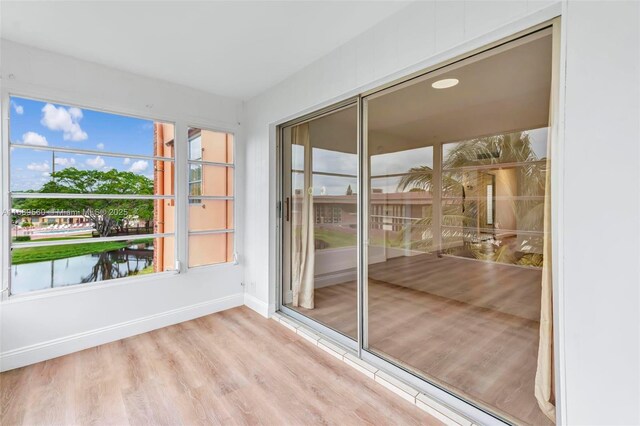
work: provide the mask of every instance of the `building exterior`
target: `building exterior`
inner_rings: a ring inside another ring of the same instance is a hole
[[[234,209],[234,168],[228,166],[234,162],[233,153],[233,134],[196,129],[190,129],[188,143],[189,166],[188,173],[188,222],[189,230],[196,233],[189,238],[189,266],[194,266],[230,262],[234,256],[234,236],[233,232],[205,233],[211,231],[227,231],[233,229]],[[154,203],[154,214],[155,234],[170,233],[175,232],[175,205],[173,200],[156,199]],[[174,195],[174,163],[167,161],[154,161],[154,195]],[[154,245],[154,265],[158,272],[175,268],[175,244],[172,238],[156,238]],[[159,157],[174,157],[174,129],[172,124],[156,123],[154,131],[155,139],[155,155]]]

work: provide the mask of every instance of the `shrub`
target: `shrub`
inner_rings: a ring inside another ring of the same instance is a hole
[[[19,236],[15,237],[15,241],[18,242],[24,242],[32,240],[30,239],[32,238],[28,235],[22,235],[24,236]]]

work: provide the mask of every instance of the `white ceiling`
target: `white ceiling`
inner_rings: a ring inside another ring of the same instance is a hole
[[[46,1],[1,1],[0,8],[2,38],[83,59],[146,76],[153,77],[222,95],[246,100],[269,88],[404,7],[408,2],[396,1],[336,2],[330,1],[204,2],[150,1],[122,2],[106,1],[68,2]]]

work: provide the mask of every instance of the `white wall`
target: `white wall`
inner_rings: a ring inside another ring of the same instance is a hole
[[[639,185],[640,135],[640,3],[571,2],[568,6],[566,32],[567,43],[564,160],[562,165],[564,176],[563,254],[564,284],[564,315],[566,398],[569,421],[573,424],[640,424],[640,290],[639,275],[640,189]]]
[[[0,303],[0,366],[3,370],[38,361],[152,329],[242,304],[244,295],[241,285],[243,274],[242,265],[227,264],[191,270],[185,273],[142,277],[123,282],[111,282],[101,285],[75,287],[40,295],[16,296]],[[177,131],[186,133],[186,126],[193,125],[236,132],[238,170],[243,168],[242,137],[239,133],[238,118],[241,107],[239,102],[184,87],[123,72],[3,40],[0,46],[1,88],[5,110],[7,93],[94,108],[175,122]],[[242,210],[242,174],[238,172],[237,209]],[[242,236],[239,232],[237,250],[242,253]],[[187,244],[180,244],[179,253],[185,254]],[[239,223],[242,215],[236,214]]]
[[[559,151],[559,189],[560,227],[556,235],[559,246],[556,283],[559,287],[561,357],[559,361],[561,421],[570,424],[640,424],[640,387],[639,200],[640,88],[639,84],[640,14],[638,2],[579,2],[552,4],[537,2],[426,2],[414,3],[246,104],[243,122],[246,144],[246,192],[248,196],[245,217],[246,291],[252,307],[265,315],[275,306],[275,124],[375,86],[380,83],[439,62],[508,35],[563,12],[563,69],[566,73],[561,96],[564,104],[563,145]]]

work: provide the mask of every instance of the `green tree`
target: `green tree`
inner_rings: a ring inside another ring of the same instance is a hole
[[[153,200],[125,199],[89,199],[75,198],[73,199],[27,199],[20,203],[20,209],[30,209],[67,211],[71,214],[79,214],[91,221],[99,234],[104,237],[110,235],[113,231],[126,226],[129,221],[136,219],[147,222],[153,220]],[[79,170],[75,168],[68,168],[51,174],[51,179],[41,187],[40,193],[89,194],[111,194],[152,195],[154,191],[153,180],[139,174],[113,169],[108,171],[90,170]]]

